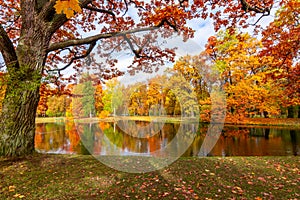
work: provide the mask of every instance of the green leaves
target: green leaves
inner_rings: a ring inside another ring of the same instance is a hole
[[[92,81],[88,81],[83,83],[83,90],[82,94],[83,94],[82,100],[84,115],[86,117],[90,117],[95,116],[95,100],[94,96],[95,92],[95,89],[92,84]]]

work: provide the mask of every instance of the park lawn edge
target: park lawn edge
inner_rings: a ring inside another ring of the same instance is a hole
[[[168,117],[160,117],[138,116],[127,116],[125,117],[112,117],[102,118],[104,119],[93,117],[95,118],[82,118],[78,119],[61,117],[48,117],[42,118],[40,117],[36,118],[36,123],[47,123],[72,121],[80,123],[85,123],[108,122],[114,122],[120,120],[129,120],[144,121],[148,122],[153,121],[159,121],[169,123],[193,122],[195,122],[199,121],[195,118]],[[300,119],[298,118],[246,118],[245,120],[232,122],[226,121],[223,123],[226,125],[234,125],[241,126],[241,125],[245,126],[249,125],[250,126],[262,126],[277,127],[281,127],[300,128]],[[206,124],[210,124],[207,122],[200,122]]]

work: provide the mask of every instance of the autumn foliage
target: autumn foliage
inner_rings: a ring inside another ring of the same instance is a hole
[[[179,105],[172,91],[164,90],[158,85],[150,83],[149,98],[139,95],[124,100],[135,105],[130,108],[132,113],[140,115],[151,112],[162,111],[160,106],[168,104],[168,112],[173,114],[196,115],[199,102],[194,103],[191,93],[200,101],[207,100],[210,87],[215,87],[213,80],[219,80],[228,97],[228,115],[247,117],[262,113],[267,117],[288,113],[288,117],[294,116],[299,102],[299,45],[299,0],[281,0],[278,5],[275,1],[246,0],[226,1],[196,0],[191,2],[174,0],[140,1],[49,0],[24,1],[0,0],[0,32],[1,70],[6,73],[5,92],[2,104],[0,132],[8,137],[0,138],[0,155],[22,155],[34,151],[35,118],[37,107],[39,115],[44,116],[52,110],[51,101],[58,99],[67,108],[57,109],[70,115],[70,110],[77,110],[82,112],[75,112],[77,116],[97,115],[101,109],[111,112],[122,102],[115,98],[112,106],[107,106],[104,99],[109,97],[109,93],[100,101],[99,94],[94,95],[95,88],[89,85],[105,84],[106,80],[120,76],[127,72],[132,75],[141,71],[151,73],[159,70],[162,65],[176,61],[176,49],[163,46],[164,40],[179,34],[184,41],[194,37],[195,31],[190,26],[190,20],[205,20],[212,18],[216,32],[221,29],[226,31],[210,39],[203,58],[184,58],[175,65],[174,72],[183,75],[171,78],[174,84],[184,79],[191,82],[174,89],[182,101],[186,101],[188,106]],[[275,19],[262,33],[262,41],[235,30],[245,30],[253,25],[257,34],[261,31],[260,22],[263,17],[269,16],[277,5],[281,7],[277,12]],[[211,64],[221,75],[208,78],[196,72],[199,68],[188,67],[184,63],[188,61],[201,65],[206,71]],[[132,62],[121,68],[117,65],[119,52],[133,56]],[[74,103],[64,92],[69,84],[74,84],[73,92],[78,96],[88,95]],[[82,74],[89,70],[93,71],[93,78],[97,82],[79,83]],[[160,90],[156,100],[150,98],[156,90]],[[82,92],[82,88],[89,88],[87,93]],[[210,85],[204,85],[203,80],[209,81]],[[98,99],[96,104],[91,96]],[[240,57],[248,61],[236,60]],[[22,112],[11,112],[11,110],[19,110]],[[145,91],[149,88],[139,88]],[[95,91],[100,92],[99,88]]]

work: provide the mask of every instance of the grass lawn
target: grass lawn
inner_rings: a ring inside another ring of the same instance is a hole
[[[181,158],[171,165],[160,170],[152,172],[139,174],[133,174],[117,171],[104,165],[90,156],[66,155],[45,155],[38,154],[24,159],[11,160],[0,158],[0,199],[18,199],[22,198],[27,199],[258,199],[300,199],[300,157],[235,157],[221,158],[217,157],[201,158]],[[127,159],[125,156],[121,159]]]

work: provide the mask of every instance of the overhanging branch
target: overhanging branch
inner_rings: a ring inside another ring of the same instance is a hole
[[[130,30],[117,32],[107,33],[103,34],[99,34],[92,36],[86,38],[80,39],[69,40],[62,42],[51,44],[47,50],[47,52],[48,52],[64,48],[71,46],[76,46],[80,45],[89,44],[93,42],[95,42],[101,39],[109,38],[113,37],[122,36],[127,34],[131,34],[141,32],[149,31],[158,29],[159,27],[163,25],[163,23],[160,23],[156,26],[142,28],[138,28]]]

